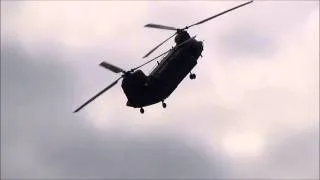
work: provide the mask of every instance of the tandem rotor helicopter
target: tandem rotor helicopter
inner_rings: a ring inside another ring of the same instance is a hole
[[[184,78],[189,74],[190,79],[195,79],[196,75],[190,72],[197,64],[197,60],[203,50],[203,43],[195,39],[196,36],[191,37],[186,30],[191,27],[198,25],[229,12],[253,2],[253,0],[242,4],[195,23],[180,29],[173,27],[155,24],[148,24],[144,27],[163,29],[176,31],[176,32],[147,53],[143,58],[147,57],[159,47],[170,39],[175,36],[175,40],[176,46],[139,66],[127,71],[104,61],[99,65],[115,73],[121,73],[121,76],[112,83],[82,105],[73,112],[76,113],[99,96],[118,83],[119,79],[123,79],[121,86],[127,98],[127,106],[135,108],[140,108],[140,113],[144,113],[143,107],[151,105],[162,101],[163,108],[166,108],[166,104],[164,101],[177,87]],[[160,61],[158,61],[158,65],[152,70],[150,74],[146,76],[140,69],[143,66],[157,59],[166,54],[168,54]]]

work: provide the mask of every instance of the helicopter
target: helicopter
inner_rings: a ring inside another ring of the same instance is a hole
[[[127,98],[127,106],[135,108],[140,108],[140,113],[144,113],[144,107],[147,106],[162,102],[162,107],[166,108],[166,103],[164,102],[188,74],[190,79],[196,79],[196,74],[192,73],[192,69],[196,66],[198,58],[200,57],[203,50],[203,42],[195,39],[196,36],[191,37],[186,30],[194,26],[199,25],[212,19],[251,3],[254,1],[252,0],[251,1],[244,3],[205,19],[180,29],[174,27],[150,23],[145,25],[145,27],[176,31],[176,32],[147,53],[143,58],[146,58],[167,41],[175,36],[174,40],[176,44],[175,46],[165,52],[138,66],[127,71],[110,63],[104,61],[99,64],[100,66],[109,70],[115,73],[121,73],[121,76],[74,111],[76,113],[99,96],[117,84],[120,79],[123,79],[121,85],[123,91]],[[161,61],[157,61],[157,65],[147,76],[140,68],[156,60],[164,55]]]

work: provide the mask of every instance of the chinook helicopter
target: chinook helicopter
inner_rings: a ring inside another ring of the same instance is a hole
[[[127,98],[127,106],[135,108],[140,108],[140,113],[144,113],[143,107],[162,102],[163,109],[167,106],[164,100],[169,97],[171,93],[175,90],[182,80],[189,74],[190,79],[195,79],[196,75],[190,71],[197,65],[197,59],[200,57],[203,50],[203,42],[195,39],[196,36],[191,37],[186,30],[191,27],[201,24],[219,16],[253,2],[253,0],[244,3],[205,19],[193,24],[180,29],[173,27],[156,24],[148,24],[144,27],[162,29],[175,31],[176,32],[147,53],[143,58],[146,58],[158,48],[170,39],[175,36],[175,40],[176,46],[163,53],[139,66],[127,71],[104,61],[100,63],[100,66],[105,68],[115,73],[121,73],[121,76],[112,83],[82,105],[73,112],[76,113],[99,96],[117,84],[120,79],[123,79],[121,86]],[[157,66],[153,69],[149,75],[145,75],[140,69],[140,68],[164,55],[166,55],[161,61],[157,61]]]

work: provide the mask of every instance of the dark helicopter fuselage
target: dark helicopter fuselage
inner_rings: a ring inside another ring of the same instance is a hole
[[[174,30],[176,32],[147,53],[143,58],[147,57],[159,47],[170,39],[175,36],[176,46],[173,48],[150,60],[141,65],[134,68],[129,71],[124,70],[121,68],[104,61],[99,65],[115,73],[122,73],[121,77],[117,79],[83,104],[73,112],[77,112],[95,99],[118,83],[119,80],[123,78],[121,86],[128,100],[126,105],[135,108],[140,108],[140,112],[144,113],[143,107],[157,103],[162,101],[162,106],[166,108],[166,103],[163,102],[178,86],[185,77],[190,73],[190,78],[194,79],[196,74],[192,74],[191,71],[196,65],[197,61],[203,50],[203,42],[195,40],[195,36],[191,38],[186,30],[190,28],[204,23],[212,19],[217,17],[253,2],[253,0],[247,2],[224,11],[185,27],[181,29],[169,26],[151,23],[145,25],[145,27],[169,30]],[[168,53],[158,64],[149,75],[146,75],[139,69],[145,65],[157,59],[167,53]]]
[[[158,64],[147,77],[141,70],[138,70],[125,76],[122,82],[122,88],[128,100],[127,102],[127,106],[138,108],[154,104],[165,100],[177,87],[180,83],[191,71],[195,66],[200,55],[203,49],[203,43],[194,39],[190,39],[184,44],[178,48],[169,52]]]

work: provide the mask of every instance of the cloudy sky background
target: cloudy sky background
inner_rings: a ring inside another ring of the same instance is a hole
[[[77,114],[72,111],[119,76],[98,66],[100,62],[104,60],[126,69],[142,64],[142,56],[160,42],[173,33],[169,31],[143,28],[149,22],[179,27],[185,26],[242,3],[238,1],[158,1],[149,2],[143,1],[1,1],[1,177],[10,178],[75,178],[79,177],[128,178],[319,178],[319,8],[319,1],[258,1],[189,30],[190,35],[197,35],[197,39],[204,40],[204,52],[193,72],[197,74],[197,80],[185,79],[166,101],[168,106],[165,110],[158,104],[145,108],[145,114],[141,115],[138,109],[125,107],[126,99],[119,84]],[[174,45],[172,41],[155,52],[153,57]],[[145,73],[150,72],[154,64],[143,68]]]

